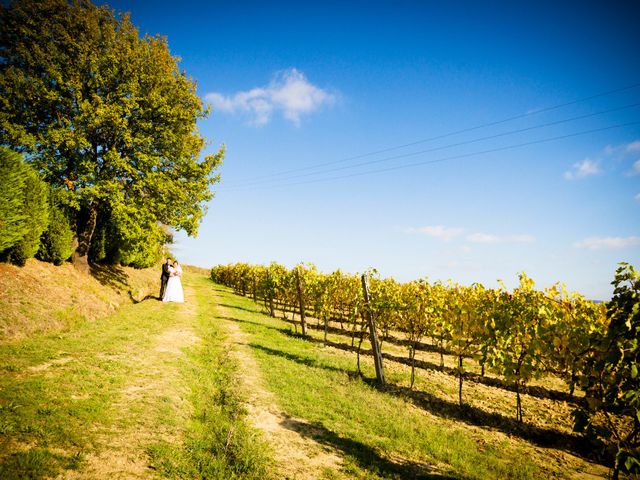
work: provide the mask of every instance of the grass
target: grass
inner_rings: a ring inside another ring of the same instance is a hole
[[[144,478],[264,478],[268,462],[267,450],[247,424],[235,387],[234,364],[224,352],[223,338],[212,317],[207,298],[194,287],[197,297],[191,305],[164,304],[151,300],[123,307],[116,314],[92,321],[80,319],[66,330],[34,335],[27,339],[0,344],[0,479],[51,478],[67,470],[81,470],[85,478],[105,478],[114,474],[109,465],[112,459],[134,457],[132,468]],[[202,300],[200,308],[195,312],[196,302]]]
[[[236,321],[251,338],[251,346],[268,386],[275,394],[280,407],[290,416],[305,420],[292,427],[343,454],[346,460],[343,474],[356,478],[424,478],[444,476],[454,478],[528,478],[569,477],[583,473],[606,474],[606,468],[595,466],[575,455],[563,451],[540,448],[551,428],[529,425],[520,429],[512,420],[513,393],[469,382],[465,384],[466,400],[471,403],[462,409],[457,406],[457,379],[436,371],[419,371],[416,392],[409,391],[409,367],[386,361],[387,379],[394,387],[382,391],[355,374],[355,354],[323,345],[319,341],[323,332],[311,331],[312,339],[303,339],[291,332],[291,326],[278,319],[267,317],[261,311],[261,307],[221,286],[215,286],[215,293],[226,309],[228,321]],[[527,398],[531,416],[552,409],[558,405],[545,405],[550,401]],[[368,357],[362,361],[365,378],[375,378],[374,367]],[[306,422],[312,424],[311,430],[305,427]],[[559,439],[566,440],[561,431]]]
[[[184,441],[176,446],[166,442],[153,443],[148,449],[152,464],[162,475],[169,478],[246,479],[263,479],[269,476],[269,457],[268,448],[256,431],[250,428],[244,420],[246,414],[235,374],[237,366],[225,347],[225,338],[212,314],[216,306],[212,296],[207,293],[208,281],[201,276],[191,280],[197,286],[196,293],[199,310],[197,316],[197,333],[202,340],[198,346],[191,351],[181,370],[187,384],[192,385],[189,399],[195,411],[188,422]]]
[[[135,368],[135,352],[148,349],[154,334],[170,321],[169,312],[161,312],[156,304],[140,304],[123,309],[115,315],[96,322],[80,321],[74,329],[53,334],[35,336],[28,340],[0,346],[0,364],[11,365],[11,369],[0,377],[0,428],[3,435],[2,453],[13,452],[1,459],[0,478],[41,478],[47,476],[47,472],[76,467],[82,463],[78,458],[98,448],[99,432],[113,427],[119,412],[112,408],[113,401]],[[44,461],[49,468],[41,468]]]
[[[149,295],[157,295],[159,268],[137,270],[126,267],[94,267],[91,276],[81,273],[68,263],[57,266],[30,258],[25,267],[19,267],[0,262],[0,342],[24,339],[40,333],[58,331],[73,328],[75,323],[84,319],[97,319],[114,313],[117,308],[143,299]]]
[[[456,406],[456,378],[434,370],[419,370],[416,392],[408,390],[409,367],[396,362],[384,363],[391,388],[379,389],[369,380],[375,376],[370,357],[361,359],[365,378],[355,375],[355,354],[321,344],[322,331],[312,331],[309,340],[298,337],[284,321],[265,316],[258,305],[210,282],[203,271],[185,269],[186,305],[163,304],[154,300],[126,303],[114,314],[91,320],[71,307],[67,315],[78,315],[66,328],[0,343],[0,479],[35,479],[78,475],[84,478],[135,477],[143,478],[252,479],[277,477],[272,449],[248,422],[240,358],[229,351],[231,340],[226,337],[228,322],[235,322],[249,339],[248,349],[256,361],[265,386],[285,416],[282,426],[322,446],[342,459],[341,465],[321,468],[323,478],[455,478],[472,479],[507,478],[568,478],[585,474],[606,475],[606,469],[583,460],[570,451],[545,447],[545,432],[551,428],[562,433],[562,421],[547,418],[539,424],[529,424],[530,430],[518,430],[512,422],[513,392],[471,382],[465,384],[466,409]],[[549,399],[525,398],[530,416],[565,408]],[[331,341],[347,343],[347,339],[330,333]],[[402,356],[402,347],[390,347],[386,351]],[[24,296],[19,303],[27,308],[31,298]]]

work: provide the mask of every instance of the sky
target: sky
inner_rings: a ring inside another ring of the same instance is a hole
[[[510,288],[517,284],[519,272],[526,272],[541,289],[559,281],[592,299],[608,300],[617,263],[624,261],[640,267],[640,59],[640,2],[420,2],[416,1],[320,2],[186,2],[114,0],[108,3],[117,11],[128,11],[141,33],[166,35],[171,52],[181,58],[180,67],[197,82],[198,93],[213,109],[198,128],[209,141],[207,153],[226,147],[220,182],[195,239],[178,232],[173,252],[183,262],[207,267],[239,261],[264,264],[275,260],[288,266],[311,261],[322,271],[360,272],[372,267],[401,281],[423,278],[496,286],[499,278]]]

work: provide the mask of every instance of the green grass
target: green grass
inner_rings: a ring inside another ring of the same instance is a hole
[[[480,427],[444,410],[419,404],[406,392],[395,389],[382,390],[355,374],[355,354],[321,345],[322,332],[311,331],[316,341],[298,338],[284,321],[263,315],[260,306],[210,282],[201,271],[185,274],[185,286],[196,295],[184,305],[168,305],[152,300],[122,307],[116,314],[93,321],[77,319],[66,330],[0,344],[0,479],[47,479],[71,470],[89,471],[98,455],[113,452],[114,458],[127,452],[127,434],[141,430],[148,435],[136,438],[148,478],[229,479],[260,479],[278,476],[270,448],[247,420],[238,357],[230,354],[225,322],[235,322],[249,337],[250,352],[256,359],[264,384],[287,417],[285,426],[321,444],[343,459],[341,470],[324,467],[323,478],[462,478],[469,479],[570,477],[572,473],[589,472],[589,463],[555,451],[548,453],[504,429]],[[416,387],[429,395],[428,401],[446,403],[455,395],[455,379],[442,373],[420,371]],[[468,383],[465,388],[470,400],[490,402],[504,414],[513,402],[512,393]],[[186,342],[181,355],[164,354],[157,349],[158,339],[169,332],[191,332],[198,341]],[[387,379],[395,385],[408,385],[408,368],[387,361]],[[375,377],[370,358],[361,359],[366,379]],[[144,390],[156,381],[156,389]],[[562,465],[570,459],[572,467]]]
[[[121,434],[137,429],[158,434],[149,440],[146,450],[151,467],[149,476],[175,478],[264,478],[268,457],[266,449],[247,425],[235,387],[235,365],[224,352],[222,335],[212,319],[210,297],[200,291],[207,281],[201,277],[192,279],[201,305],[197,314],[185,314],[182,306],[150,300],[122,308],[116,314],[94,321],[77,320],[68,330],[52,334],[36,335],[28,339],[0,344],[0,479],[50,478],[64,471],[86,468],[86,458],[114,448],[111,441],[121,441]],[[186,349],[184,355],[172,360],[156,359],[165,363],[147,365],[159,335],[168,329],[192,329],[201,340]],[[176,375],[169,379],[164,394],[129,396],[123,391],[134,380],[143,387],[156,380],[158,369],[175,369]]]
[[[235,374],[237,366],[224,346],[225,337],[213,315],[216,305],[209,291],[210,283],[203,277],[197,277],[191,280],[195,286],[199,310],[197,317],[197,331],[202,342],[191,351],[181,370],[186,382],[192,386],[190,398],[194,413],[188,422],[184,442],[176,446],[162,441],[149,446],[148,452],[156,469],[168,478],[245,479],[263,479],[269,476],[269,449],[256,431],[250,428],[244,420],[246,413],[243,407]]]
[[[54,334],[36,336],[25,341],[13,342],[0,346],[0,364],[12,366],[0,378],[0,432],[3,436],[3,453],[12,445],[19,445],[21,450],[1,459],[0,478],[43,478],[61,469],[77,468],[83,463],[77,459],[97,448],[97,431],[111,427],[119,412],[112,408],[113,401],[135,367],[133,353],[149,348],[149,342],[171,319],[171,311],[161,311],[156,301],[127,307],[113,316],[93,322],[79,322],[74,329]]]
[[[503,436],[461,429],[452,421],[436,417],[419,409],[397,395],[379,390],[354,374],[355,357],[291,335],[282,320],[272,319],[259,313],[260,308],[248,299],[236,296],[223,287],[214,286],[232,321],[238,322],[242,329],[251,336],[251,346],[270,390],[274,391],[281,408],[289,415],[303,419],[312,425],[311,434],[317,441],[336,450],[346,458],[344,473],[353,478],[404,478],[449,476],[455,478],[540,478],[542,474],[537,465],[529,461],[523,446],[509,441]],[[371,362],[364,358],[364,375],[370,378],[375,376]],[[404,381],[404,375],[396,372],[389,375],[392,381]],[[303,432],[310,430],[301,424],[298,429]]]

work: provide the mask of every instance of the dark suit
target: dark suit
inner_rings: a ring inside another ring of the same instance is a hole
[[[164,295],[166,288],[167,283],[170,276],[169,271],[169,262],[165,262],[162,266],[161,283],[160,293],[159,298],[162,299]]]

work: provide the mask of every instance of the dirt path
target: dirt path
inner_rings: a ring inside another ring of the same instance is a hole
[[[79,471],[66,471],[58,478],[71,479],[147,479],[154,476],[149,467],[146,449],[149,445],[161,441],[176,443],[181,441],[181,429],[191,412],[191,406],[187,400],[187,386],[181,382],[177,362],[184,354],[183,350],[199,341],[193,329],[191,321],[196,314],[195,296],[191,288],[185,287],[186,304],[180,305],[174,322],[156,336],[148,349],[132,353],[133,363],[136,367],[113,404],[113,409],[119,412],[116,422],[97,433],[99,449],[98,453],[86,455],[84,467]],[[162,409],[168,409],[170,414],[179,419],[172,427],[158,421],[158,412],[159,401]]]
[[[278,478],[297,479],[313,479],[326,478],[331,471],[330,479],[343,477],[339,471],[343,461],[339,455],[318,443],[308,436],[304,436],[287,425],[295,425],[296,429],[309,424],[303,419],[290,417],[279,409],[271,392],[266,389],[258,366],[250,351],[248,335],[241,331],[237,323],[230,320],[220,320],[226,330],[231,351],[239,362],[240,372],[250,422],[263,433],[272,448],[276,463],[276,473]],[[231,318],[228,309],[219,304],[225,302],[217,294],[218,308],[222,317]],[[309,425],[309,430],[313,430],[313,426]]]

